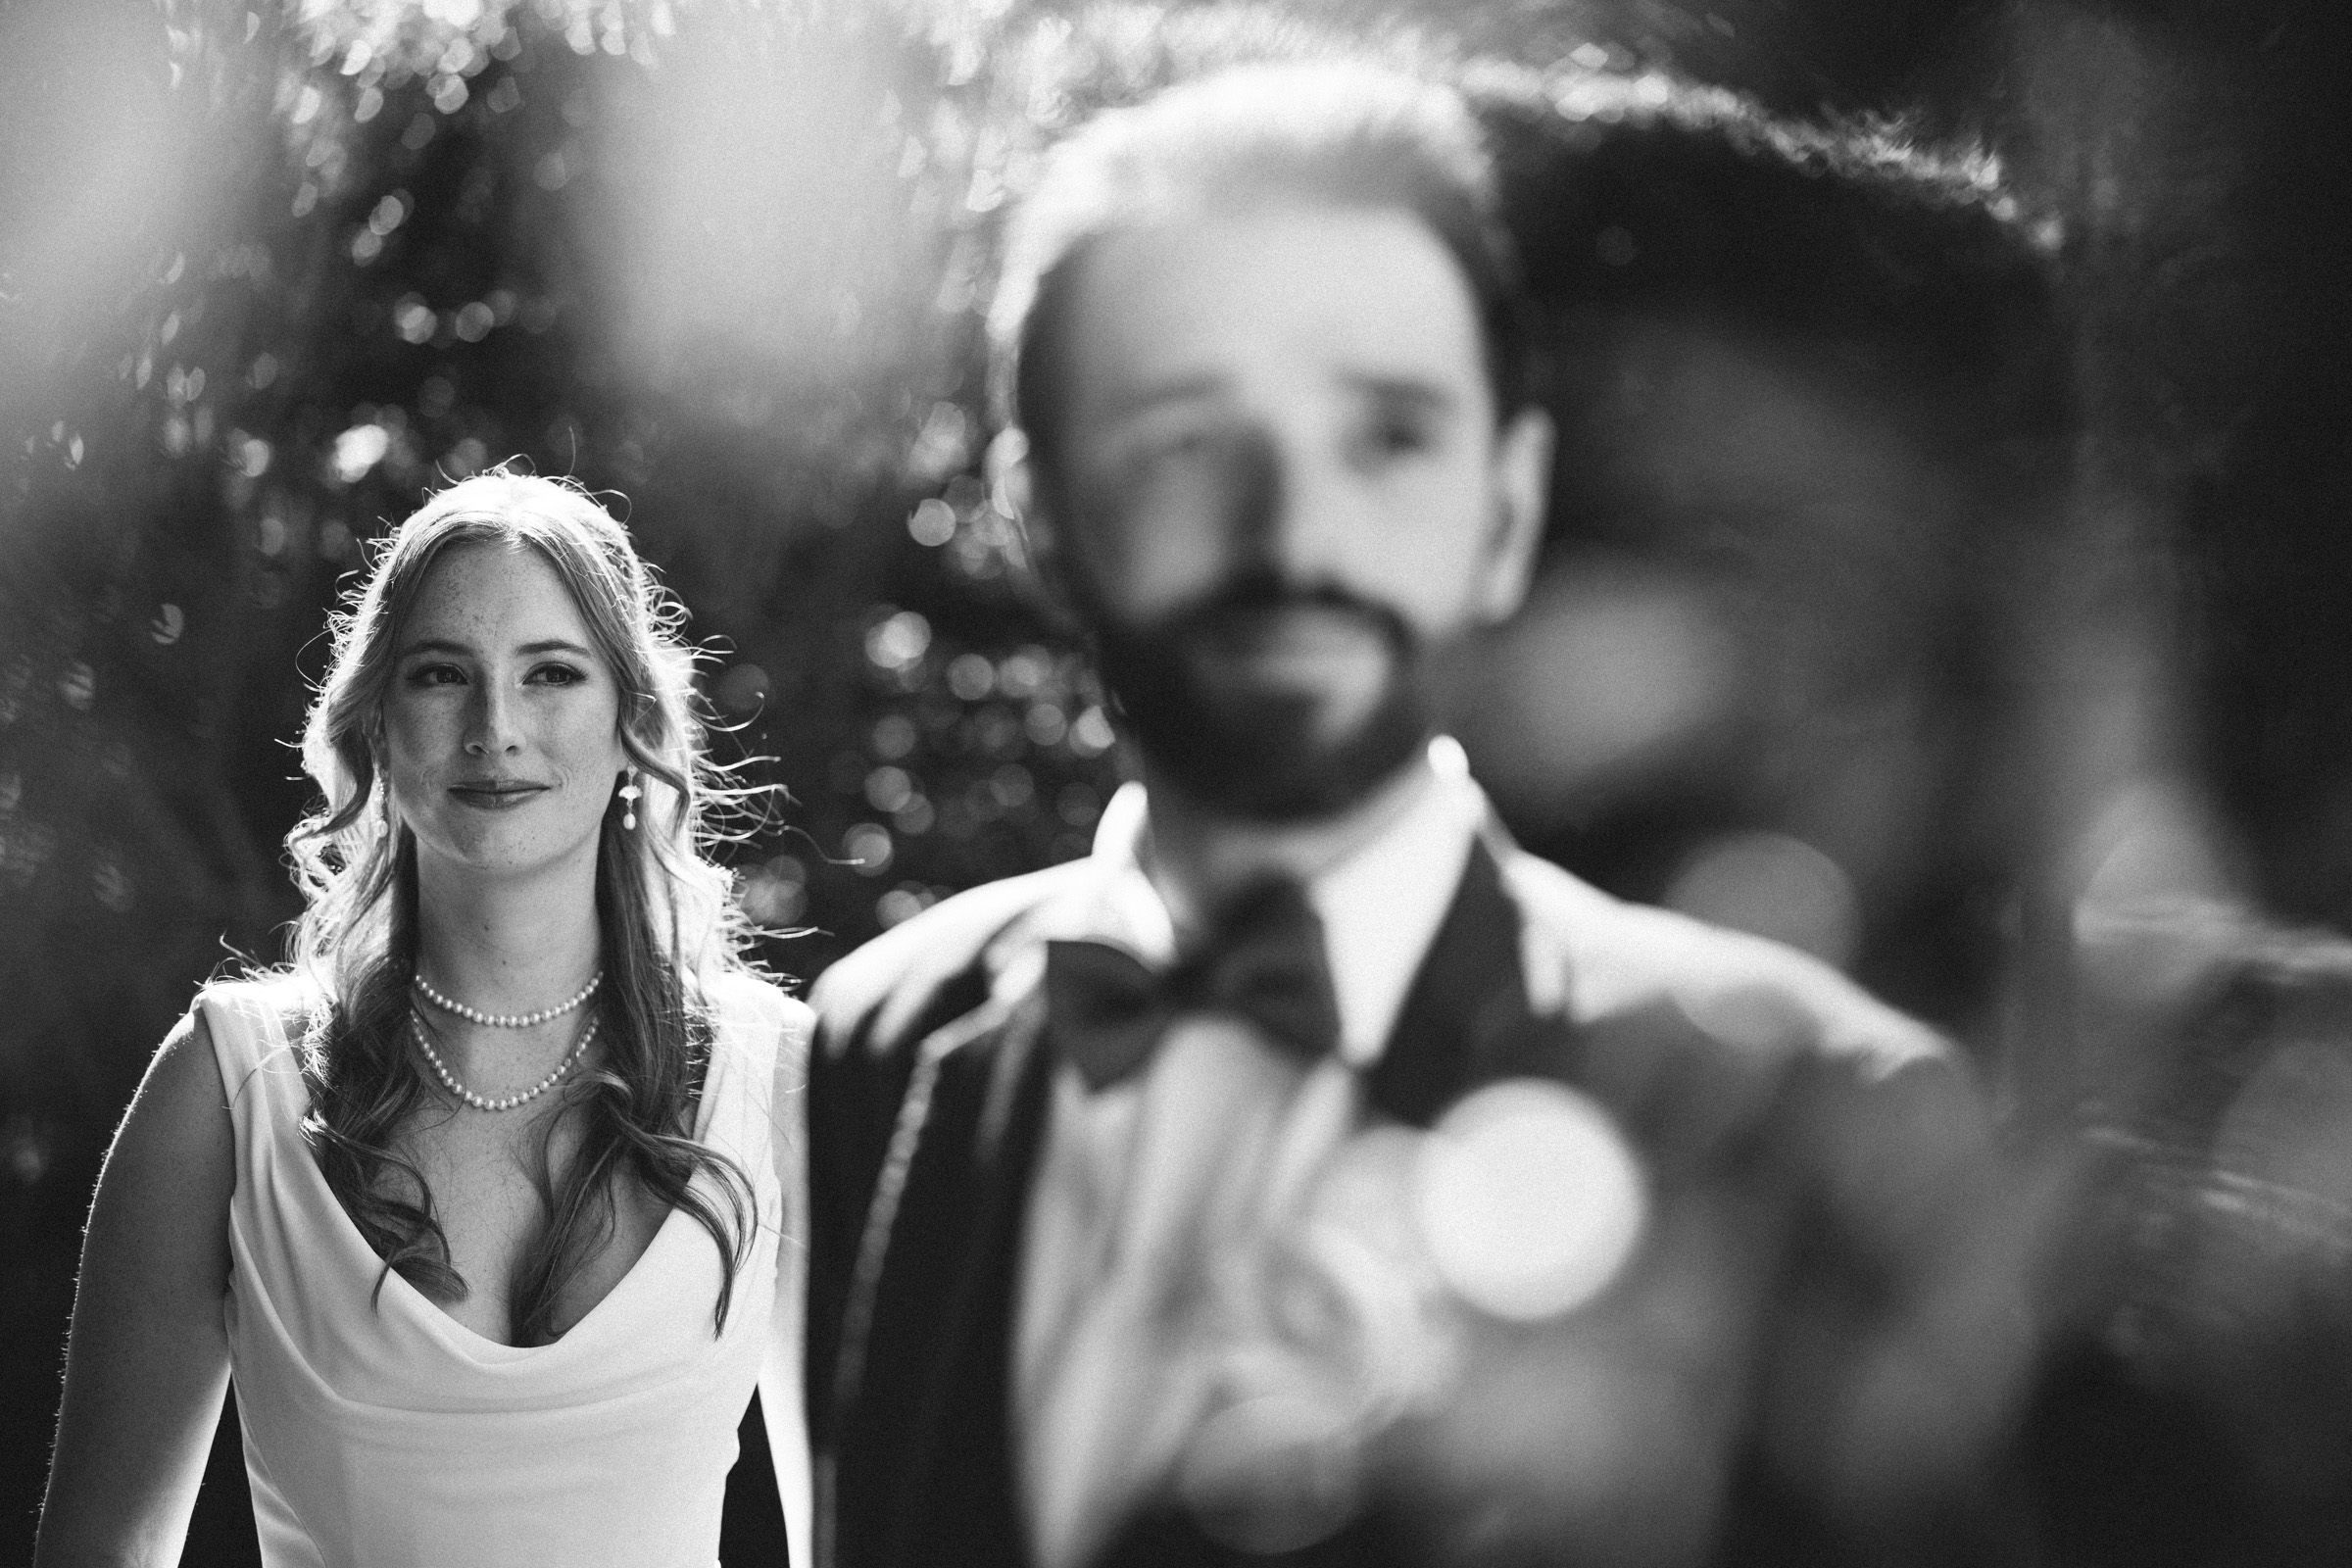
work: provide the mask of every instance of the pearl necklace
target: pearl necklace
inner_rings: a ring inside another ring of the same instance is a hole
[[[592,1016],[574,1047],[546,1077],[530,1088],[513,1095],[495,1099],[485,1097],[466,1087],[452,1072],[432,1046],[420,1016],[412,1009],[411,1026],[414,1037],[439,1080],[449,1092],[475,1108],[493,1112],[513,1109],[534,1099],[556,1084],[579,1060],[598,1032],[599,1019]]]
[[[418,970],[413,977],[415,987],[429,1003],[441,1009],[482,1026],[498,1028],[525,1028],[549,1021],[578,1008],[599,989],[603,975],[600,968],[577,993],[559,1004],[534,1012],[511,1015],[485,1013],[445,996],[430,985]]]

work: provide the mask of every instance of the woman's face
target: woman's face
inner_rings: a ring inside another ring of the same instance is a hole
[[[398,644],[383,711],[386,771],[392,804],[416,835],[420,859],[496,875],[530,874],[581,858],[593,869],[601,821],[627,760],[619,737],[619,688],[561,576],[538,551],[524,546],[472,543],[447,548],[429,568]]]

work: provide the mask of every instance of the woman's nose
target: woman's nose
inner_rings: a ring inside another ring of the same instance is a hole
[[[514,724],[511,701],[495,682],[486,681],[476,686],[473,700],[469,705],[466,750],[471,755],[485,757],[504,754],[516,749],[520,738]]]

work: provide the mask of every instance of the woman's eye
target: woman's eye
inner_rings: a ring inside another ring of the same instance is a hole
[[[464,683],[465,677],[464,672],[453,664],[441,663],[419,665],[412,669],[407,676],[407,683],[414,687],[427,687]]]
[[[587,678],[585,672],[572,665],[557,663],[536,666],[525,679],[533,683],[562,686],[577,684]]]

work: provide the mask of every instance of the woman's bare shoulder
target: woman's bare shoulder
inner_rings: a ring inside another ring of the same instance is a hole
[[[278,969],[212,979],[200,989],[193,1009],[201,1013],[207,1006],[231,1009],[253,1016],[272,1016],[297,1031],[313,1012],[318,991],[311,981],[291,970]]]
[[[232,1103],[252,1089],[259,1075],[293,1075],[302,1069],[300,1046],[310,1027],[316,989],[298,977],[280,971],[209,981],[194,999],[185,1024],[206,1046],[205,1054],[213,1058],[223,1086],[223,1104]]]
[[[318,988],[305,977],[284,969],[211,980],[200,990],[192,1008],[216,1028],[230,1027],[288,1043],[299,1042],[307,1033],[318,1003]]]
[[[160,1196],[176,1189],[185,1193],[204,1185],[203,1175],[225,1171],[234,1141],[226,1077],[205,1008],[194,1005],[168,1033],[151,1060],[126,1112],[109,1160],[109,1168],[160,1179],[143,1182]],[[179,1180],[166,1175],[176,1169]]]
[[[156,1095],[175,1096],[187,1094],[190,1086],[203,1086],[207,1078],[218,1097],[225,1103],[225,1095],[220,1092],[221,1077],[213,1031],[201,1005],[193,1006],[175,1023],[160,1045],[134,1098],[134,1106]]]

